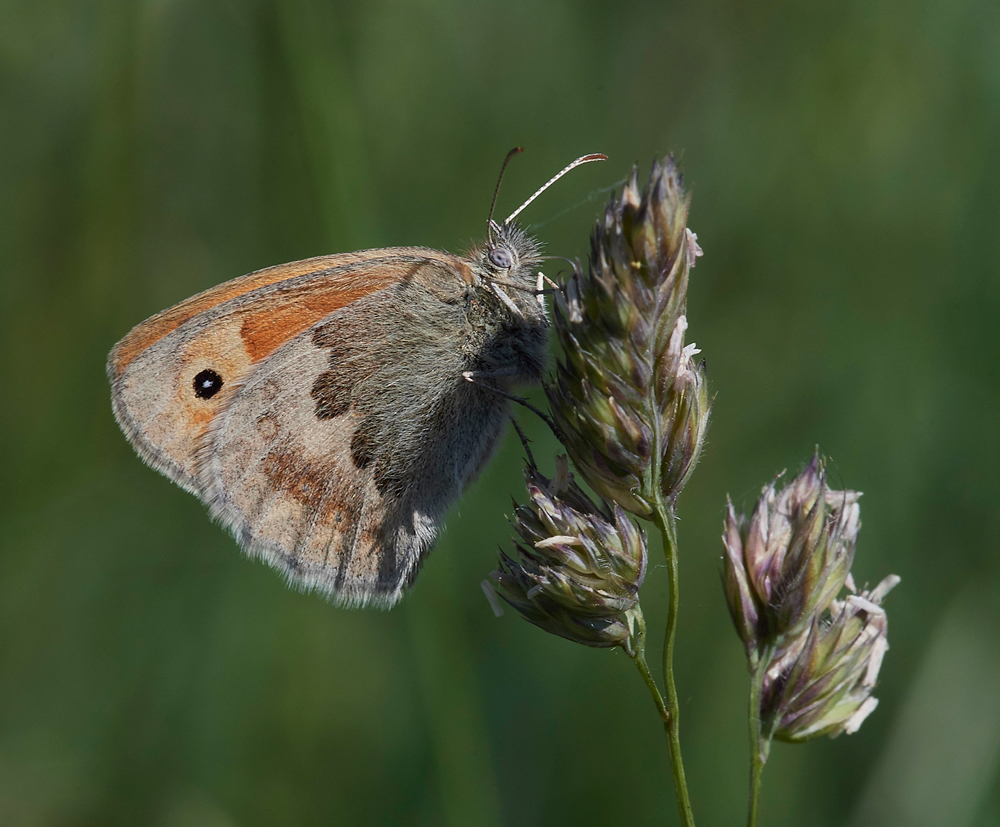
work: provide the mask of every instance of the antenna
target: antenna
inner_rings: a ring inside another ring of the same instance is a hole
[[[493,230],[496,225],[493,219],[493,215],[502,179],[507,166],[513,157],[524,151],[522,147],[516,147],[509,151],[502,165],[495,189],[488,218],[487,235],[491,245],[493,240]]]
[[[601,153],[592,153],[578,158],[568,165],[554,176],[525,201],[521,206],[505,219],[504,226],[508,224],[541,194],[554,183],[570,171],[578,166],[591,162],[607,160],[607,156]],[[507,161],[509,160],[514,151],[508,155]],[[491,222],[492,220],[492,209],[491,211]],[[504,166],[506,166],[506,160]]]

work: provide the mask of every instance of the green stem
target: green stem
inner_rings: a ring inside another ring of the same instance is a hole
[[[762,772],[768,756],[770,745],[770,737],[762,732],[763,724],[760,715],[760,704],[763,681],[774,651],[773,646],[768,646],[760,656],[752,678],[748,713],[750,749],[751,757],[748,827],[756,827],[759,792]]]
[[[641,611],[637,606],[635,622],[638,628],[638,634],[631,647],[632,651],[626,650],[635,663],[648,688],[659,713],[665,725],[669,720],[669,714],[661,694],[650,672],[645,657],[645,643],[646,629],[644,617]]]
[[[663,651],[667,717],[664,721],[669,747],[673,777],[681,823],[686,827],[695,827],[683,766],[679,733],[679,704],[673,671],[674,644],[678,611],[679,576],[676,531],[676,519],[673,509],[666,505],[657,491],[655,520],[662,534],[664,551],[667,560],[669,603],[667,624]]]
[[[748,827],[756,827],[757,819],[757,811],[761,774],[764,764],[763,760],[759,760],[759,756],[755,756],[752,760],[751,769],[751,778],[750,782],[751,786],[748,820]]]

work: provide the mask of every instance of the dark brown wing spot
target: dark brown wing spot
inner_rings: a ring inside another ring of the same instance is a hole
[[[405,492],[407,486],[405,476],[398,467],[394,469],[391,456],[383,454],[377,461],[373,473],[373,479],[377,489],[383,498],[392,500],[400,499]]]
[[[349,338],[342,325],[335,321],[331,321],[316,328],[312,335],[314,345],[328,350],[330,369],[321,374],[314,383],[311,394],[316,403],[316,416],[321,419],[332,419],[345,413],[350,409],[353,384],[352,378],[353,373],[344,369],[343,361],[352,355],[352,348],[347,344]]]
[[[315,413],[319,419],[333,419],[347,412],[351,404],[351,398],[352,382],[338,370],[328,370],[319,375],[312,388],[311,395],[316,404]]]
[[[367,417],[356,430],[351,441],[351,455],[353,463],[357,469],[364,469],[371,463],[375,455],[375,423],[372,417]]]
[[[317,347],[329,349],[331,362],[345,358],[349,353],[351,349],[347,343],[348,335],[341,325],[334,321],[319,326],[314,331],[312,335],[313,342]]]

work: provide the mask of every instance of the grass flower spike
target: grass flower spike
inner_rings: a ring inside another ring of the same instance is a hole
[[[579,473],[600,497],[637,516],[651,521],[660,529],[667,564],[669,609],[663,647],[664,694],[660,692],[644,658],[645,623],[637,610],[630,652],[659,710],[667,735],[681,824],[692,827],[694,822],[682,764],[679,730],[679,700],[673,674],[673,650],[678,613],[679,577],[676,525],[676,500],[698,462],[708,426],[710,409],[704,363],[695,362],[696,346],[685,343],[688,274],[702,252],[687,224],[689,200],[672,157],[653,164],[648,182],[640,194],[636,170],[618,197],[613,197],[592,233],[588,272],[576,272],[554,299],[554,328],[564,356],[546,390],[559,436]]]
[[[889,575],[873,590],[833,601],[827,617],[816,620],[785,653],[776,652],[766,673],[761,695],[760,719],[769,722],[776,739],[798,743],[820,736],[855,732],[877,705],[877,699],[872,696],[884,653],[888,650],[886,613],[881,607],[882,598],[900,581],[897,575]]]
[[[847,582],[860,527],[859,492],[829,490],[823,462],[817,453],[807,467],[786,486],[777,490],[777,478],[765,487],[750,517],[737,515],[730,501],[725,519],[723,537],[726,553],[723,559],[723,578],[727,600],[736,628],[747,649],[752,671],[759,653],[779,636],[807,627],[828,607]]]
[[[658,496],[672,503],[697,464],[707,428],[710,408],[703,364],[694,363],[695,346],[684,345],[686,292],[689,272],[701,250],[686,225],[688,205],[681,177],[671,157],[662,163],[654,163],[647,187],[640,196],[635,171],[619,197],[612,200],[592,233],[589,271],[575,274],[554,302],[555,328],[565,358],[557,366],[556,382],[547,388],[555,419],[576,467],[598,494],[645,518],[653,514]]]
[[[566,457],[559,457],[555,479],[549,481],[532,466],[525,472],[530,503],[516,508],[512,522],[520,538],[513,555],[501,554],[500,569],[492,574],[497,593],[528,620],[551,633],[593,647],[631,646],[634,616],[638,609],[638,590],[644,578],[647,562],[646,536],[620,507],[594,503],[569,476]]]
[[[780,490],[775,480],[765,487],[750,517],[738,514],[730,501],[724,523],[723,585],[730,612],[745,647],[752,676],[749,707],[749,729],[751,753],[751,793],[748,826],[755,826],[761,774],[774,739],[798,743],[826,734],[854,733],[878,703],[871,695],[887,646],[887,616],[880,603],[900,579],[892,574],[874,589],[856,594],[850,571],[861,525],[858,492],[828,489],[823,461],[817,452],[804,470]],[[851,593],[843,598],[838,597],[845,588]]]
[[[640,193],[635,169],[619,196],[613,197],[592,232],[589,265],[553,292],[553,326],[562,352],[553,378],[545,387],[551,413],[549,422],[568,454],[557,459],[555,478],[547,479],[538,470],[528,450],[527,505],[516,506],[512,520],[517,536],[513,553],[501,553],[499,567],[482,586],[498,615],[501,598],[530,622],[551,633],[588,646],[623,649],[634,662],[657,709],[666,736],[680,825],[695,827],[681,749],[680,702],[673,666],[679,599],[678,498],[701,456],[711,411],[704,362],[696,362],[697,348],[687,342],[686,292],[690,273],[702,251],[687,224],[689,200],[672,157],[653,165],[648,182]],[[738,513],[730,501],[724,518],[722,579],[727,604],[746,652],[750,672],[749,725],[751,776],[748,827],[755,827],[761,776],[774,739],[794,742],[854,732],[877,705],[873,692],[887,644],[887,617],[880,603],[900,578],[890,575],[872,590],[857,594],[850,574],[861,525],[858,491],[830,489],[823,459],[816,452],[804,469],[781,487],[781,474],[765,487],[749,515]],[[631,516],[653,523],[660,532],[665,560],[667,601],[662,653],[662,690],[646,659],[647,628],[638,593],[647,569],[647,539]],[[591,499],[569,474],[569,462],[597,496]]]

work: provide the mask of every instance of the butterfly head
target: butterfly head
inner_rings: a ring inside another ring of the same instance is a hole
[[[546,320],[547,316],[541,290],[541,276],[536,269],[540,258],[538,242],[513,223],[514,219],[542,193],[569,171],[582,164],[606,159],[605,155],[598,153],[581,156],[565,167],[537,190],[501,224],[492,218],[504,172],[512,158],[524,150],[516,146],[505,158],[495,190],[487,224],[487,242],[485,247],[472,253],[477,278],[488,286],[507,309],[526,320]]]
[[[540,261],[540,245],[536,240],[514,224],[501,225],[491,221],[490,233],[485,244],[471,253],[470,257],[477,286],[491,293],[515,316],[528,320],[546,318],[545,307],[538,288],[538,265]]]

